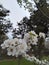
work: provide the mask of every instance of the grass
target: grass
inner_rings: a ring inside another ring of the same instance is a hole
[[[43,56],[42,60],[43,59],[44,60],[45,58],[48,62],[49,60],[49,56]]]
[[[38,65],[33,62],[31,62],[23,58],[22,59],[21,58],[19,62],[18,60],[19,59],[13,59],[11,60],[7,59],[9,60],[4,60],[0,61],[0,65],[18,65],[18,63],[21,63],[19,65]],[[41,59],[47,59],[49,62],[49,56],[45,56]]]
[[[0,65],[18,65],[18,60],[2,60],[1,62],[0,60]],[[24,57],[22,60],[20,59],[21,60],[20,65],[38,65],[34,63],[24,59]]]

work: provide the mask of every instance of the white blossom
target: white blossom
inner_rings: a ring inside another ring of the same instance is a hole
[[[39,36],[45,38],[45,34],[41,32],[40,31]]]
[[[18,44],[17,49],[18,55],[20,55],[24,54],[27,50],[27,46],[26,42],[22,39],[21,38],[21,42],[19,38],[19,46]],[[17,54],[17,53],[16,52],[16,54]]]
[[[7,39],[9,40],[5,40],[3,44],[1,44],[1,46],[4,50],[6,47],[9,47],[11,40]]]
[[[31,31],[27,33],[24,35],[24,39],[28,45],[29,44],[37,45],[38,39],[37,37],[39,36],[33,31]]]
[[[10,40],[9,39],[3,42],[5,43],[1,44],[1,45],[3,49],[7,48],[7,54],[10,55],[14,56],[18,57],[16,56],[21,55],[25,53],[26,53],[27,49],[27,45],[25,41],[23,40],[25,39],[19,39],[15,38]]]
[[[49,38],[48,36],[45,40],[45,46],[48,50],[49,48]]]
[[[33,31],[30,31],[29,34],[37,37],[39,36]]]
[[[24,35],[24,39],[27,43],[27,41],[30,37],[30,35],[31,34],[27,33]]]
[[[15,48],[7,48],[7,55],[8,55],[11,56],[9,55],[15,56],[16,50]]]
[[[33,31],[31,31],[25,34],[23,39],[19,39],[17,38],[5,40],[3,44],[1,44],[2,49],[6,49],[7,51],[7,55],[12,56],[19,57],[17,56],[22,55],[22,57],[26,57],[24,58],[30,61],[33,61],[40,65],[45,65],[43,64],[47,65],[45,64],[49,65],[49,62],[45,60],[40,60],[36,58],[33,54],[31,55],[30,55],[25,52],[28,52],[30,50],[31,46],[31,44],[36,45],[37,45],[38,39],[38,37],[43,37],[45,40],[45,34],[40,32],[39,35],[39,36]],[[47,37],[45,43],[46,43],[48,44],[45,44],[46,48],[48,46],[49,49],[48,43],[46,42],[49,42],[48,40],[49,40]],[[32,50],[33,50],[33,49],[32,48]]]

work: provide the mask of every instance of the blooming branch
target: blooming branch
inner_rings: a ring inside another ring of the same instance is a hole
[[[38,45],[39,40],[38,39],[38,38],[42,38],[45,39],[45,34],[40,32],[38,36],[34,31],[31,31],[25,34],[23,39],[19,39],[17,38],[5,40],[3,44],[1,44],[2,49],[6,49],[7,51],[7,55],[12,56],[10,55],[17,57],[21,55],[22,57],[26,57],[24,58],[30,61],[36,61],[37,64],[42,65],[40,64],[44,65],[48,65],[49,63],[48,61],[44,60],[40,60],[36,58],[33,54],[31,55],[28,54],[27,51],[28,53],[31,48],[31,44],[34,45]],[[34,50],[33,48],[32,50]],[[31,54],[31,53],[30,52],[30,54]]]

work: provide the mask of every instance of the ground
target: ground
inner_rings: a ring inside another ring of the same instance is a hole
[[[2,60],[1,62],[0,60],[0,65],[18,65],[18,60]],[[24,59],[21,60],[20,58],[21,61],[19,65],[38,65],[34,63],[26,60]]]
[[[23,58],[21,59],[18,61],[18,59],[10,59],[0,60],[0,65],[38,65],[33,62],[31,62]],[[43,59],[47,59],[49,62],[49,56],[43,56],[42,60]]]

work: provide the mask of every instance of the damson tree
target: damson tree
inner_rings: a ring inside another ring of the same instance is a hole
[[[17,38],[21,37],[19,38],[24,38],[24,35],[28,32],[33,30],[39,35],[40,32],[45,33],[46,37],[47,37],[48,30],[49,26],[49,8],[48,8],[46,0],[34,0],[35,5],[36,7],[36,9],[33,9],[33,3],[32,2],[34,1],[31,0],[17,0],[17,1],[20,6],[24,6],[24,8],[29,10],[30,14],[30,18],[29,19],[26,17],[23,18],[18,24],[18,29],[16,29],[12,32],[16,33],[12,35],[15,37],[19,37]],[[49,50],[45,48],[44,44],[45,46],[45,44],[42,43],[43,39],[42,38],[37,40],[39,40],[39,42],[37,46],[35,45],[31,45],[34,50],[34,52],[35,56],[39,55],[38,59],[39,57],[39,59],[44,55],[49,55]],[[48,52],[47,53],[47,51],[48,51]]]
[[[41,44],[45,42],[44,40],[45,40],[45,34],[41,32],[39,33],[39,35],[35,33],[34,31],[31,31],[27,33],[24,35],[24,38],[22,39],[20,38],[19,40],[18,38],[14,38],[14,39],[8,39],[4,41],[4,43],[3,44],[1,44],[2,49],[6,49],[7,50],[7,54],[8,56],[12,56],[15,57],[17,59],[18,58],[18,65],[20,65],[20,60],[22,57],[25,58],[26,60],[30,61],[36,65],[49,65],[49,61],[45,59],[43,60],[41,58],[35,56],[35,54],[34,54],[34,49],[31,47],[31,43],[32,45],[38,45],[38,44]],[[39,56],[39,54],[40,54],[40,57],[41,57],[41,53],[37,54],[37,56]],[[40,46],[40,48],[44,49]],[[40,49],[39,50],[41,51]],[[38,53],[38,52],[37,52]]]

